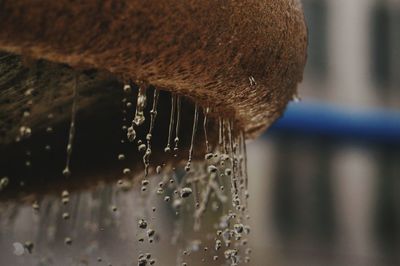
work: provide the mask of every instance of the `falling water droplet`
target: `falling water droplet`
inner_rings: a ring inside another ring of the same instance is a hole
[[[148,237],[153,237],[155,234],[155,230],[151,229],[148,229],[147,232]]]
[[[144,229],[148,228],[147,227],[147,221],[143,219],[140,219],[138,222],[139,228]]]
[[[32,208],[36,211],[39,211],[39,205],[37,201],[36,201],[32,204]]]
[[[132,127],[134,126],[130,126],[127,130],[127,139],[131,142],[133,142],[136,138],[136,132],[134,128]]]
[[[20,243],[19,242],[15,242],[14,244],[13,242],[14,253],[16,256],[20,256],[24,254],[25,252],[24,246]]]
[[[62,190],[61,197],[66,198],[64,197],[69,197],[69,192],[66,190],[64,190],[63,192]]]
[[[21,139],[25,139],[30,137],[32,132],[30,127],[25,126],[21,126],[19,130],[20,135]]]
[[[218,170],[218,168],[214,165],[209,165],[207,169],[209,173],[216,173]]]
[[[138,147],[138,151],[141,152],[145,151],[146,149],[146,145],[144,144],[140,144]]]
[[[31,254],[32,254],[34,246],[34,244],[30,241],[26,241],[24,244],[24,248]]]
[[[66,237],[64,240],[64,243],[67,245],[71,245],[72,243],[72,239],[70,237]]]
[[[296,102],[301,102],[302,99],[301,98],[298,93],[295,93],[292,97],[293,101]]]
[[[68,212],[64,212],[62,215],[62,217],[64,220],[68,220],[70,217],[69,213]]]
[[[156,173],[159,174],[161,173],[162,168],[159,164],[156,168]]]
[[[9,179],[8,177],[4,177],[0,179],[0,191],[1,191],[7,187],[9,183]]]
[[[130,84],[125,84],[123,87],[123,91],[126,93],[130,93],[131,92],[131,88]]]
[[[189,197],[192,193],[192,189],[188,187],[184,187],[186,188],[182,188],[180,194],[181,198],[185,198]]]
[[[145,85],[143,83],[139,88],[137,99],[136,111],[135,116],[132,122],[134,125],[139,126],[143,124],[145,120],[144,111],[146,104],[147,99],[146,94],[147,89]]]

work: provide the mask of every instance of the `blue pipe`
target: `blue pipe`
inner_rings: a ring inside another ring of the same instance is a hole
[[[383,109],[356,109],[344,108],[326,103],[305,101],[300,103],[294,102],[290,103],[282,118],[273,124],[269,132],[276,133],[288,133],[308,135],[319,135],[339,139],[361,140],[371,142],[383,142],[389,144],[400,144],[400,111],[391,111]]]

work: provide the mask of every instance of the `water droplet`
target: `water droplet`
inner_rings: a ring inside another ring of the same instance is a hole
[[[213,165],[209,165],[207,169],[209,173],[216,173],[218,171],[217,167]]]
[[[162,168],[159,164],[156,168],[156,173],[159,174],[161,173]]]
[[[29,88],[31,89],[27,89],[24,94],[26,96],[31,96],[33,94],[34,90],[33,88]]]
[[[37,201],[36,201],[32,204],[32,208],[36,211],[39,211],[39,205]]]
[[[147,227],[147,221],[143,219],[140,219],[138,222],[139,228],[144,229],[148,228]]]
[[[9,178],[8,177],[4,177],[0,179],[0,191],[1,191],[8,186],[9,182]]]
[[[229,168],[226,168],[225,171],[225,175],[230,176],[231,176],[232,172],[233,171]]]
[[[241,234],[244,230],[244,226],[241,224],[235,224],[234,227],[234,229],[237,234]]]
[[[68,167],[66,167],[62,172],[63,176],[66,177],[70,177],[71,173]]]
[[[32,254],[34,246],[34,244],[30,241],[26,241],[24,244],[24,248],[31,254]]]
[[[72,243],[72,239],[70,237],[66,237],[64,240],[64,243],[67,245],[71,245]]]
[[[301,98],[299,95],[300,94],[295,93],[292,97],[293,101],[297,103],[297,102],[301,102],[302,99]]]
[[[70,217],[69,213],[68,212],[64,212],[62,215],[62,217],[64,220],[68,220]]]
[[[155,234],[155,230],[151,229],[148,229],[147,232],[148,237],[153,237]]]
[[[189,197],[192,193],[192,189],[188,187],[184,187],[186,188],[182,188],[180,194],[181,198],[185,198]]]
[[[144,144],[140,144],[138,147],[139,152],[142,152],[146,150],[146,145]]]
[[[62,190],[61,197],[66,198],[64,197],[69,197],[69,192],[66,190],[64,190],[63,192]]]
[[[123,91],[126,93],[130,93],[131,91],[131,86],[129,84],[125,84],[123,87]]]
[[[159,196],[160,195],[164,193],[164,189],[162,188],[158,188],[156,192]]]
[[[125,160],[125,155],[123,154],[119,154],[118,156],[118,160],[123,161],[121,160]]]
[[[69,203],[69,198],[63,198],[62,201],[63,204],[65,205]]]
[[[28,138],[30,137],[32,132],[30,127],[25,126],[21,126],[19,130],[20,136],[23,139]]]
[[[15,242],[14,244],[13,242],[14,253],[16,256],[20,256],[24,254],[25,250],[23,245],[21,243],[17,242]]]
[[[212,153],[208,153],[205,155],[205,159],[208,160],[212,159],[213,158],[213,154]]]
[[[136,132],[134,128],[132,127],[134,126],[130,126],[127,130],[127,139],[131,142],[133,142],[136,138]]]
[[[136,111],[135,116],[132,122],[134,125],[139,126],[143,124],[145,120],[144,111],[146,104],[147,99],[146,92],[147,91],[146,87],[142,84],[139,88],[137,99]]]
[[[220,248],[221,250],[222,245],[222,241],[220,240],[216,240],[215,245],[215,249],[217,252]]]

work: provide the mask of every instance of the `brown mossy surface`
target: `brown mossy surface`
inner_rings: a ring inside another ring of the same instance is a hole
[[[301,80],[306,57],[306,29],[300,3],[296,0],[257,0],[225,1],[171,0],[167,1],[155,0],[108,0],[102,1],[88,0],[82,1],[54,0],[1,0],[0,5],[0,50],[66,64],[76,69],[96,69],[110,73],[120,80],[125,79],[141,80],[162,89],[181,93],[203,104],[208,104],[218,110],[220,114],[235,119],[247,133],[249,137],[257,135],[274,121],[283,111],[287,103],[296,92],[297,85]],[[256,84],[251,86],[248,78],[254,78]]]
[[[125,80],[142,81],[160,89],[184,95],[193,101],[185,101],[182,122],[180,160],[187,158],[193,115],[193,102],[213,108],[213,114],[232,119],[250,137],[256,137],[277,118],[296,92],[297,83],[301,81],[306,55],[306,32],[301,9],[296,0],[193,1],[124,0],[100,1],[0,0],[0,52],[0,92],[0,177],[9,176],[10,184],[0,195],[0,199],[20,198],[68,189],[72,190],[86,188],[101,182],[113,182],[122,177],[122,167],[129,166],[135,174],[142,175],[144,155],[137,152],[137,144],[120,144],[125,134],[122,130],[122,88]],[[151,161],[153,166],[176,160],[162,151],[166,143],[170,110],[170,97],[162,91],[156,126]],[[60,174],[65,164],[74,79],[78,75],[78,109],[76,125],[77,130],[71,163],[72,175],[68,180]],[[32,136],[26,140],[15,142],[20,126],[32,127]],[[200,125],[195,155],[198,159],[204,156],[204,139]],[[209,137],[212,144],[217,141],[217,123],[210,118]],[[129,164],[117,161],[117,154],[125,152]],[[133,106],[128,111],[128,120],[132,118],[136,101],[132,97]],[[147,123],[139,133],[143,140],[148,128]],[[45,132],[48,125],[53,127],[53,134]],[[50,121],[47,117],[49,112],[55,115]],[[44,149],[49,144],[53,149],[49,152]],[[30,116],[24,117],[24,111],[29,111]],[[27,159],[33,164],[26,168]],[[147,115],[151,104],[147,104]],[[254,79],[252,86],[249,79]]]

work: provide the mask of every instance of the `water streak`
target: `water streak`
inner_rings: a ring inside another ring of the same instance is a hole
[[[71,174],[70,168],[70,164],[72,153],[72,148],[73,142],[75,135],[75,127],[76,115],[78,100],[78,94],[77,90],[78,84],[78,77],[76,74],[74,77],[73,85],[72,90],[73,88],[73,96],[71,114],[71,118],[69,131],[67,147],[66,150],[67,154],[66,163],[65,167],[63,171],[63,175],[68,178]]]

